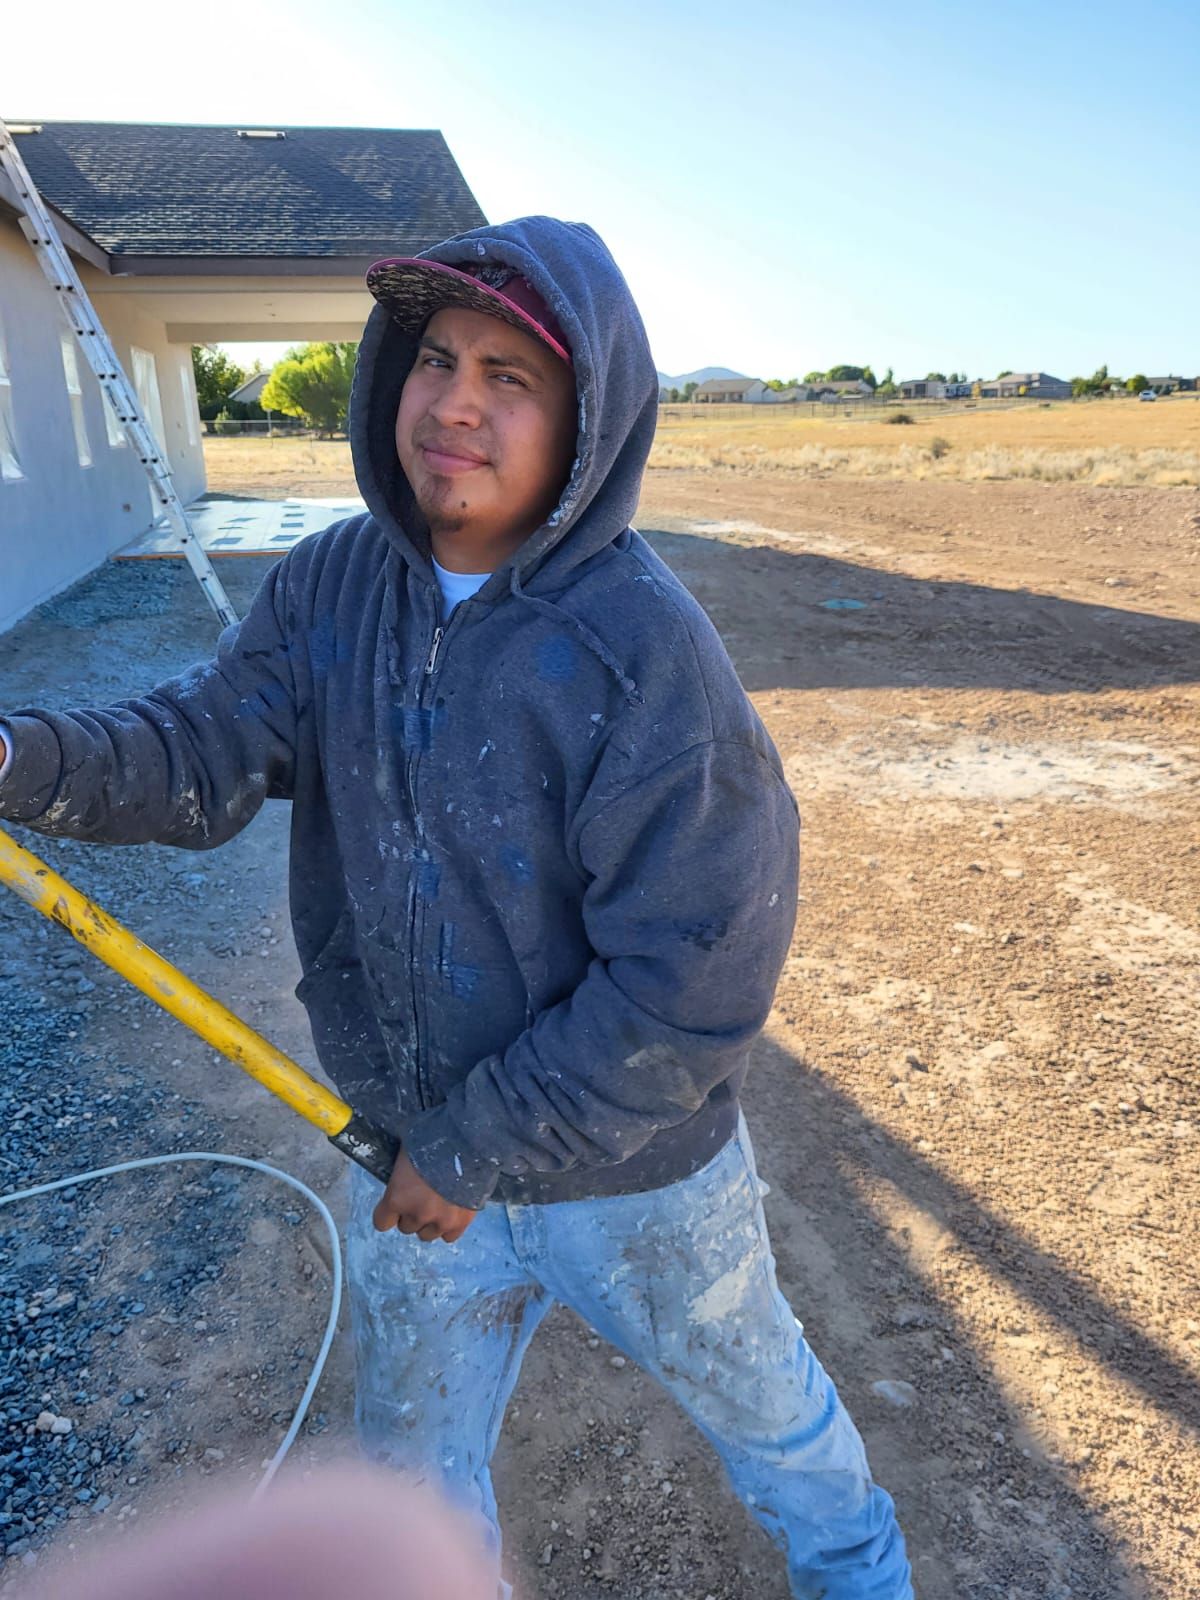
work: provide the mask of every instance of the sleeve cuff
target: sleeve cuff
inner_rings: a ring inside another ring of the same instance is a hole
[[[19,823],[36,823],[44,819],[44,814],[54,801],[61,782],[62,768],[62,749],[56,734],[47,722],[36,716],[15,715],[5,720],[4,731],[10,754],[0,784],[0,818]]]
[[[449,1105],[441,1105],[415,1119],[404,1136],[403,1147],[420,1176],[444,1199],[456,1205],[475,1210],[481,1209],[490,1197],[501,1175],[498,1161],[481,1156],[467,1146],[456,1128]]]

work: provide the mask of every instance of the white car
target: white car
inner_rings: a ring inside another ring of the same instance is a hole
[[[1140,401],[1156,401],[1157,397],[1156,391],[1150,388],[1141,390],[1138,397]]]

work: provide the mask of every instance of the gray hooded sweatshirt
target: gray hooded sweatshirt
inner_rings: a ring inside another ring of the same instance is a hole
[[[246,618],[220,635],[215,658],[141,696],[105,709],[11,715],[14,762],[0,789],[0,817],[52,834],[104,842],[214,848],[246,826],[267,797],[292,800],[290,900],[305,1003],[322,1067],[354,1109],[402,1138],[415,1167],[442,1196],[459,1204],[550,1202],[657,1188],[698,1170],[732,1134],[749,1048],[766,1018],[794,924],[799,823],[776,753],[705,613],[630,525],[656,422],[657,376],[639,314],[613,258],[590,227],[535,217],[471,231],[425,253],[451,266],[485,258],[517,268],[541,293],[569,337],[578,389],[578,452],[560,502],[545,524],[442,627],[428,536],[394,449],[394,417],[417,342],[376,306],[358,352],[350,428],[356,477],[369,510],[302,541],[267,574]]]

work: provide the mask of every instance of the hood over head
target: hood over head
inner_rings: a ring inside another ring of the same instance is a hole
[[[600,237],[588,225],[536,215],[459,234],[421,253],[422,258],[461,268],[486,260],[515,268],[540,293],[567,337],[574,366],[578,411],[576,453],[568,481],[555,510],[502,568],[535,592],[560,582],[566,572],[609,544],[628,526],[635,510],[656,424],[658,379],[642,320],[622,274]],[[432,583],[429,536],[395,449],[395,420],[402,389],[415,359],[419,335],[398,326],[384,304],[371,311],[360,346],[350,402],[350,436],[356,477],[367,506],[397,553]]]

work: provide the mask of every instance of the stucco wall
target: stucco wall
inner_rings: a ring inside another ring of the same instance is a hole
[[[145,472],[127,445],[110,446],[99,387],[80,350],[77,359],[92,466],[80,467],[60,345],[66,323],[30,249],[15,223],[0,217],[0,329],[11,386],[13,419],[22,480],[0,480],[0,632],[38,604],[95,568],[144,529],[150,521],[151,503]],[[155,360],[167,449],[179,494],[186,503],[203,492],[206,484],[188,346],[168,344],[163,321],[146,316],[131,293],[99,302],[98,309],[128,377],[133,380],[132,345],[150,352]],[[189,433],[183,379],[194,421]]]

